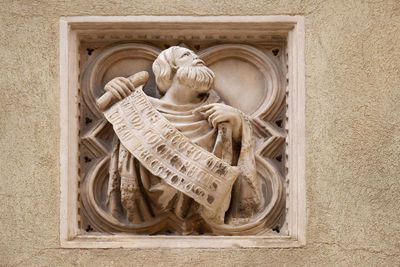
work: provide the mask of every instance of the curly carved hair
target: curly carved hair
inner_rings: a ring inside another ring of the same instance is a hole
[[[162,51],[152,65],[152,69],[156,79],[156,83],[159,90],[163,95],[171,85],[173,76],[178,68],[175,63],[175,59],[178,51],[182,49],[186,50],[188,49],[181,47],[177,46],[173,46],[163,51]]]

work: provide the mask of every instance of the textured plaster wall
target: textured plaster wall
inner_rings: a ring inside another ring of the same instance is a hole
[[[79,1],[22,1],[2,0],[0,6],[0,177],[0,266],[60,266],[81,264],[85,266],[116,265],[181,265],[250,266],[263,265],[280,266],[328,266],[377,265],[396,266],[400,264],[400,83],[400,4],[399,0],[367,1],[281,1],[238,0],[164,1],[83,0]],[[59,242],[59,21],[60,16],[105,15],[267,15],[272,14],[298,14],[306,16],[306,140],[307,224],[307,244],[304,248],[288,249],[81,249],[60,249]]]

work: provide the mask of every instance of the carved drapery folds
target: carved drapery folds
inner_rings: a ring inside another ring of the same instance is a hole
[[[81,79],[80,136],[80,149],[81,177],[79,194],[82,207],[80,214],[80,225],[83,230],[112,233],[201,235],[257,235],[284,227],[285,215],[285,180],[286,146],[285,119],[286,113],[285,90],[285,55],[278,57],[270,50],[242,44],[211,45],[195,52],[215,74],[214,86],[204,95],[199,103],[181,104],[173,103],[159,93],[151,66],[162,50],[154,46],[134,43],[112,45],[103,49],[91,58],[83,68]],[[147,83],[137,86],[131,95],[113,103],[103,110],[95,103],[104,93],[104,88],[108,82],[116,77],[127,77],[145,70],[151,75]],[[240,118],[239,139],[233,128],[226,122],[210,125],[206,117],[207,105],[215,104],[228,108]],[[195,111],[205,109],[205,113]]]

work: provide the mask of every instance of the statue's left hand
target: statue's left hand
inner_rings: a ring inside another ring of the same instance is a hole
[[[236,109],[227,105],[219,103],[212,103],[214,104],[209,104],[201,107],[194,110],[194,112],[198,112],[204,116],[208,121],[212,127],[216,128],[218,124],[223,122],[227,122],[231,125],[233,138],[236,140],[239,140],[241,133],[241,112]]]

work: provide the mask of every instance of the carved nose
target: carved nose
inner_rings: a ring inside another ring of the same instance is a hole
[[[205,65],[205,62],[202,60],[198,58],[196,58],[193,63],[193,65]]]

